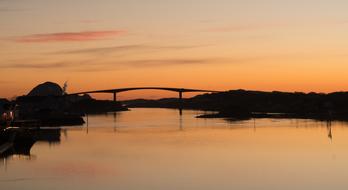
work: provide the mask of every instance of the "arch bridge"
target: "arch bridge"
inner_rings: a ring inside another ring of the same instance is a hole
[[[219,92],[221,91],[207,90],[195,89],[179,88],[161,87],[134,87],[132,88],[119,88],[103,90],[88,91],[75,93],[69,94],[70,95],[79,95],[83,94],[100,93],[109,93],[113,94],[113,100],[116,101],[117,101],[117,93],[126,92],[126,91],[143,90],[164,90],[169,91],[178,92],[178,96],[181,101],[183,97],[183,93],[188,92],[199,92],[214,93]]]

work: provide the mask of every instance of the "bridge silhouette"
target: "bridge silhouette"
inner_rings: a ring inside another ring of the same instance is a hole
[[[179,88],[161,87],[134,87],[130,88],[120,88],[101,90],[87,91],[75,93],[68,94],[71,95],[92,94],[95,93],[109,93],[113,94],[113,101],[117,101],[117,93],[126,92],[126,91],[143,90],[162,90],[169,91],[178,92],[180,102],[183,98],[183,93],[190,92],[198,92],[215,93],[220,92],[222,91],[207,90],[195,89]]]

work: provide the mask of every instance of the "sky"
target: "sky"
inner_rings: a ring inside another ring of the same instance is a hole
[[[348,10],[348,1],[340,0],[137,0],[0,0],[0,97],[10,98],[26,94],[35,86],[46,81],[52,81],[62,85],[68,80],[68,92],[74,92],[115,88],[150,86],[155,86],[219,90],[242,89],[272,91],[290,91],[319,92],[348,91]],[[147,98],[157,98],[177,96],[171,92],[149,90],[120,93],[118,99]],[[102,99],[112,98],[110,94],[96,96]],[[186,97],[194,95],[187,93]]]

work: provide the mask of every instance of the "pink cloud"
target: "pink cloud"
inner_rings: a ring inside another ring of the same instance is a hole
[[[72,32],[58,33],[36,34],[18,37],[14,39],[14,41],[22,43],[33,43],[54,42],[62,42],[81,41],[102,40],[123,35],[127,32],[126,31],[120,30],[112,30],[108,31],[92,31]]]

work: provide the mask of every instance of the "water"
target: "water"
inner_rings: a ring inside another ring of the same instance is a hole
[[[304,189],[346,189],[348,173],[348,132],[347,123],[337,122],[328,123],[309,120],[283,119],[259,119],[240,122],[232,122],[221,119],[196,119],[197,111],[185,111],[180,118],[178,110],[162,109],[134,109],[129,112],[92,116],[88,116],[88,123],[81,128],[71,127],[62,128],[58,134],[58,138],[49,141],[44,139],[34,144],[30,152],[30,156],[13,155],[0,163],[0,189],[8,190],[15,189],[77,189],[85,189],[159,190],[198,189],[202,190],[221,189],[283,189]]]

